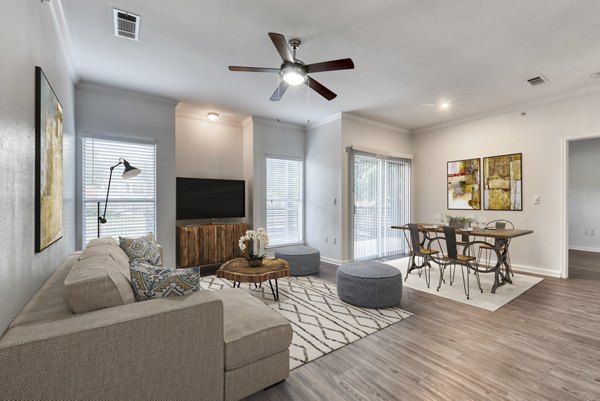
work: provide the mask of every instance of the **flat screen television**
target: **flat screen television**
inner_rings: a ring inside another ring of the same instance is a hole
[[[180,220],[189,219],[234,218],[245,217],[245,181],[239,180],[210,179],[177,177],[176,184],[176,219]]]

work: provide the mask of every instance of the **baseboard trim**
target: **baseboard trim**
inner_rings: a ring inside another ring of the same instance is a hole
[[[552,270],[542,269],[538,267],[521,265],[512,263],[511,266],[513,271],[517,272],[528,273],[545,276],[552,277],[561,278],[562,276],[560,270]]]
[[[583,251],[592,252],[599,252],[600,254],[600,248],[592,247],[579,246],[569,245],[569,250]]]
[[[334,259],[322,256],[321,257],[321,261],[327,263],[332,264],[338,266],[339,266],[342,264],[341,260]]]

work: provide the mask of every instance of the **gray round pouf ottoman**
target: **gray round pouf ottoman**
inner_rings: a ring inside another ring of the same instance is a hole
[[[386,308],[400,305],[402,293],[402,276],[400,270],[388,265],[382,263],[366,261],[368,262],[353,262],[340,266],[337,271],[337,290],[339,298],[343,301],[356,306],[368,308]]]
[[[296,245],[280,248],[275,253],[275,258],[279,258],[287,261],[290,268],[290,276],[304,276],[318,273],[320,266],[320,253],[318,250],[308,246],[302,245]]]

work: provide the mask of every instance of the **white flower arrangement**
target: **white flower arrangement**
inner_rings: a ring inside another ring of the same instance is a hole
[[[247,247],[246,242],[250,240],[250,248],[248,254],[248,259],[253,260],[262,259],[266,254],[266,249],[269,245],[269,238],[267,233],[264,228],[260,227],[256,231],[252,230],[247,230],[245,234],[239,240],[239,247],[241,251],[245,251]],[[265,253],[261,253],[261,249],[265,250]]]

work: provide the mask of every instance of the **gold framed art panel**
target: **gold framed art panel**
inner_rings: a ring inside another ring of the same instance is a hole
[[[522,192],[522,153],[509,154],[487,157],[483,157],[483,188],[484,210],[523,211]]]
[[[36,133],[35,154],[36,171],[35,182],[35,252],[40,252],[63,237],[62,215],[63,209],[63,109],[56,95],[41,68],[37,66],[35,70],[36,82],[35,105],[36,113],[35,117],[36,121],[35,129]]]
[[[481,210],[481,195],[480,176],[481,158],[474,158],[468,159],[452,161],[447,162],[447,206],[448,210]]]

